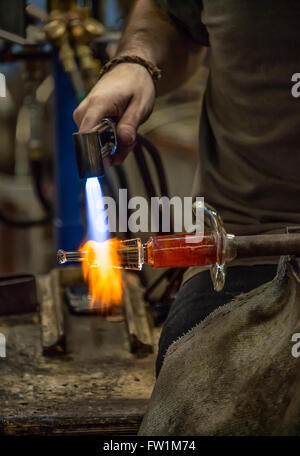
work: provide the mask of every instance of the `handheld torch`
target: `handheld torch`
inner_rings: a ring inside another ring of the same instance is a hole
[[[117,148],[117,142],[116,125],[110,118],[103,118],[100,122],[93,130],[73,133],[73,137],[77,162],[78,171],[80,179],[103,177],[104,173],[104,169],[103,158],[114,154]]]

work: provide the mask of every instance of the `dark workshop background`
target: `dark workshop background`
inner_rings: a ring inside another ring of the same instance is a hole
[[[0,41],[2,50],[0,70],[6,77],[7,85],[7,97],[0,99],[0,213],[14,220],[41,220],[47,215],[34,181],[32,163],[33,150],[39,149],[40,190],[52,209],[52,215],[55,219],[55,188],[57,184],[55,173],[55,150],[57,146],[57,140],[55,128],[59,107],[56,106],[54,98],[56,80],[53,74],[53,62],[51,56],[44,55],[50,50],[44,48],[40,58],[22,58],[18,49],[14,49],[15,58],[5,61],[5,45]],[[207,71],[203,68],[186,86],[157,100],[155,111],[149,120],[140,130],[151,139],[160,151],[166,171],[171,196],[178,195],[183,197],[190,195],[198,152],[197,147],[198,123],[201,99]],[[55,253],[58,247],[55,237],[52,220],[48,224],[26,228],[18,228],[0,221],[0,274],[23,273],[45,273],[55,266]],[[105,34],[107,38],[106,51],[110,54],[116,46],[118,38],[132,2],[123,0],[107,0],[97,3],[96,14],[105,26]],[[136,165],[133,156],[129,156],[124,165],[128,178],[132,195],[145,195],[145,190],[141,178],[137,177]],[[41,27],[31,24],[31,35],[41,33]],[[31,103],[38,112],[33,120],[30,113]],[[42,8],[47,8],[46,1],[32,2]],[[39,144],[34,143],[34,136],[39,138]],[[67,99],[60,99],[61,104],[68,103]],[[20,23],[11,25],[18,28]],[[78,2],[83,5],[90,2]],[[66,130],[65,135],[72,134]]]
[[[76,250],[84,237],[84,183],[79,180],[72,137],[77,128],[71,115],[78,103],[97,80],[100,68],[114,54],[132,1],[111,0],[93,1],[55,0],[28,2],[21,0],[0,1],[0,71],[6,78],[6,96],[0,98],[0,279],[1,283],[0,310],[0,334],[6,345],[0,352],[1,385],[0,392],[0,434],[94,434],[136,434],[148,404],[155,380],[155,362],[161,325],[168,311],[173,291],[170,283],[177,286],[181,271],[172,271],[168,276],[147,266],[141,273],[124,272],[122,314],[102,317],[90,305],[88,291],[83,282],[80,266],[57,268],[56,255],[57,249]],[[158,148],[164,166],[170,196],[190,196],[198,155],[198,129],[201,101],[208,71],[204,67],[183,87],[158,99],[153,115],[139,130]],[[102,181],[104,194],[113,195],[119,187],[129,187],[130,196],[149,196],[149,188],[140,172],[137,158],[132,153],[121,168],[108,170]],[[144,151],[146,164],[154,187],[158,190],[160,178],[152,156]],[[151,299],[152,285],[159,274],[168,285],[161,298]],[[71,53],[78,50],[77,60],[82,66],[76,65]],[[79,35],[78,19],[87,34]],[[151,233],[141,233],[144,241]]]

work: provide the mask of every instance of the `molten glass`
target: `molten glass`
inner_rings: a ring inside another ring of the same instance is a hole
[[[104,310],[111,310],[111,304],[117,304],[121,302],[122,294],[121,269],[131,269],[140,270],[144,264],[148,264],[155,268],[170,268],[196,266],[212,266],[211,271],[214,287],[218,291],[223,288],[225,278],[224,269],[224,264],[236,257],[237,251],[233,236],[222,232],[218,233],[211,232],[203,235],[195,234],[181,234],[151,237],[144,246],[139,238],[123,241],[113,239],[100,243],[92,241],[87,242],[78,253],[58,251],[58,259],[61,264],[70,261],[82,261],[84,275],[89,284],[92,301],[99,300],[103,303]]]
[[[111,239],[102,243],[90,241],[83,246],[80,250],[80,254],[76,257],[75,252],[70,252],[58,251],[58,262],[63,263],[70,261],[82,261],[85,274],[93,267],[97,269],[131,269],[140,270],[144,264],[148,264],[155,268],[183,267],[194,266],[208,266],[216,264],[218,257],[218,244],[215,234],[208,233],[203,235],[191,234],[182,234],[151,237],[144,246],[139,238],[131,240],[122,241],[115,239]]]
[[[191,266],[203,266],[214,265],[217,261],[217,247],[214,235],[212,234],[199,235],[195,234],[178,234],[180,235],[158,236],[152,238],[147,242],[145,252],[145,262],[156,268],[184,267]]]

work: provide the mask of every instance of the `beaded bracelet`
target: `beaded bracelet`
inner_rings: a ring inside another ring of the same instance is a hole
[[[113,59],[108,62],[104,65],[100,71],[99,78],[100,78],[114,67],[119,64],[124,63],[133,63],[141,65],[146,68],[149,73],[151,76],[155,84],[156,84],[159,79],[161,79],[162,75],[162,71],[156,66],[150,62],[143,59],[143,58],[136,56],[121,56]]]

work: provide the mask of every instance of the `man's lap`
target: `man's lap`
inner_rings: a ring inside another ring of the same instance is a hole
[[[214,292],[209,271],[203,271],[193,277],[185,283],[178,293],[173,303],[163,327],[159,343],[159,347],[156,365],[157,376],[163,363],[163,359],[168,348],[173,342],[186,333],[204,319],[217,308],[229,302],[235,297],[243,292],[247,292],[273,279],[276,273],[277,265],[274,264],[270,265],[242,266],[228,267],[225,288],[220,292]]]

